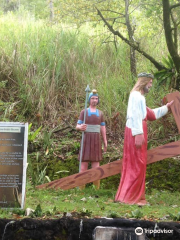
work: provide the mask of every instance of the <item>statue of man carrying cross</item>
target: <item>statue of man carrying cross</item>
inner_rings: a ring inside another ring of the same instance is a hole
[[[173,101],[161,107],[155,109],[151,109],[146,107],[146,103],[144,95],[147,94],[152,86],[154,76],[152,74],[143,72],[138,75],[138,80],[132,90],[130,94],[127,111],[127,118],[125,130],[122,171],[121,176],[120,184],[117,192],[115,197],[115,201],[131,204],[145,205],[148,203],[145,199],[145,178],[146,174],[147,154],[147,120],[152,121],[158,119],[166,114],[170,108],[173,103]]]

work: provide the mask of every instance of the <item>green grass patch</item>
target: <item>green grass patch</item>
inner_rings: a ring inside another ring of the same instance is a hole
[[[69,190],[61,190],[45,189],[39,190],[35,189],[29,185],[27,185],[26,200],[25,208],[30,208],[35,211],[28,217],[37,218],[52,218],[50,219],[60,218],[64,216],[68,216],[82,218],[84,217],[89,218],[98,218],[100,217],[115,218],[138,219],[154,221],[180,221],[180,192],[175,192],[153,190],[150,194],[146,195],[149,205],[141,207],[134,205],[128,205],[117,202],[114,202],[116,191],[103,189],[97,190],[92,185],[82,190],[76,188]],[[17,219],[26,217],[24,210],[14,209],[15,210],[0,209],[0,218],[15,218]]]

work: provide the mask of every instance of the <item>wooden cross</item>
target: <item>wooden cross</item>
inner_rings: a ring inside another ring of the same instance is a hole
[[[59,188],[65,190],[77,187],[101,179],[106,178],[110,176],[118,174],[121,172],[122,164],[122,159],[101,166],[96,168],[90,169],[86,171],[79,173],[53,181],[49,183],[44,184],[37,186],[38,189],[45,188],[52,188],[57,189]],[[176,141],[176,142],[169,143],[147,151],[147,164],[149,164],[179,155],[180,155],[180,141]],[[171,105],[171,110],[176,122],[178,128],[179,134],[180,132],[180,93],[177,91],[166,96],[167,101],[169,102],[174,99],[174,102],[172,106]]]

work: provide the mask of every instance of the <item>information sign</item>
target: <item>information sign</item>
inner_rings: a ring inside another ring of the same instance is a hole
[[[28,133],[28,123],[6,122],[0,122],[0,207],[5,208],[24,208],[25,198],[26,175],[27,161],[27,155]]]

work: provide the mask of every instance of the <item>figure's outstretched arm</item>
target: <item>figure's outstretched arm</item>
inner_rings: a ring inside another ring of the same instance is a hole
[[[166,105],[163,106],[158,108],[152,109],[147,108],[147,119],[151,121],[158,119],[166,115],[170,109],[170,108],[174,102],[174,100],[170,101],[172,102],[166,104]]]

